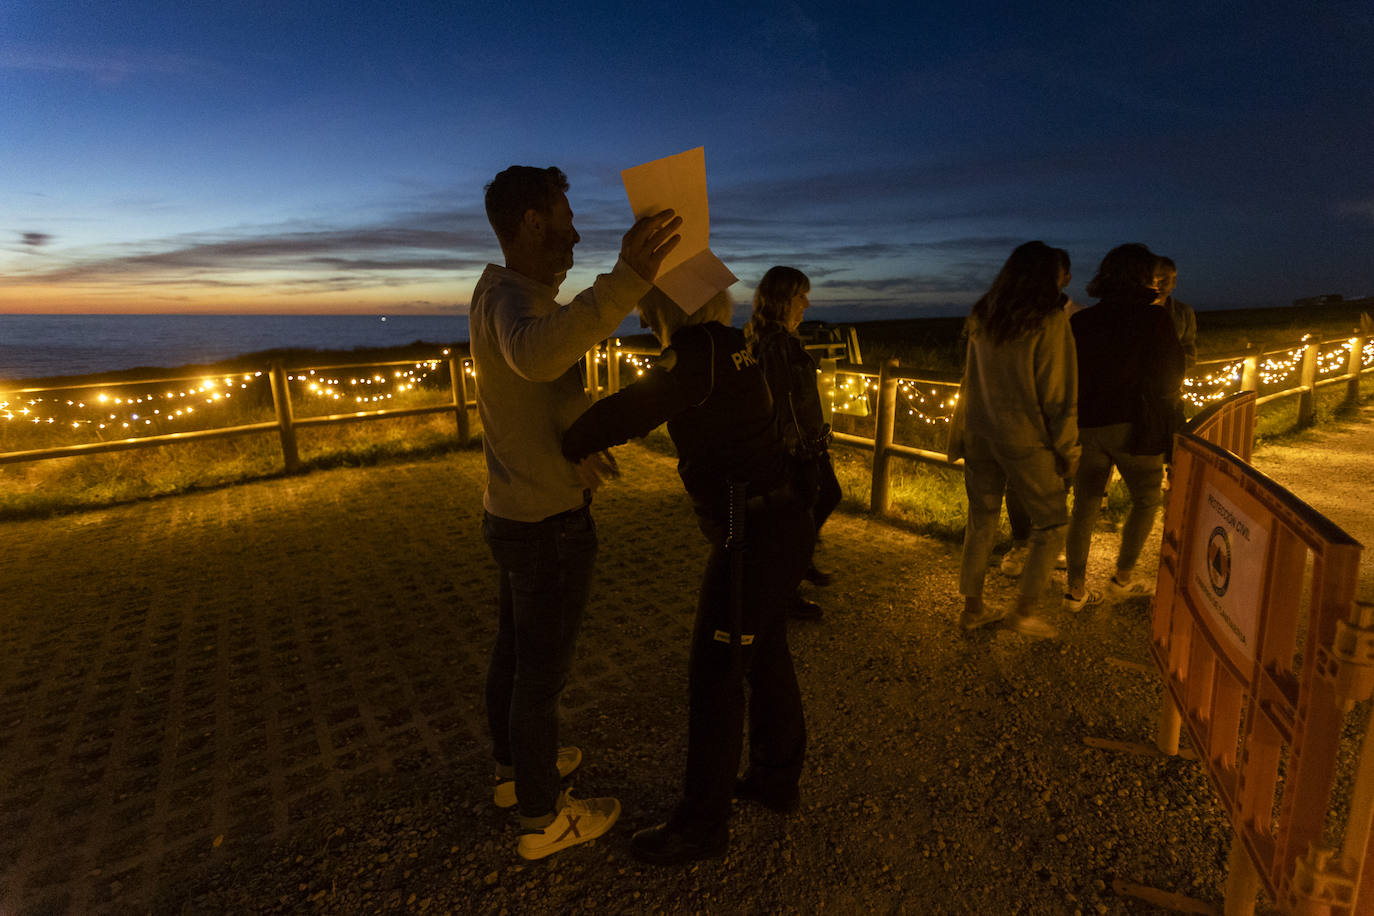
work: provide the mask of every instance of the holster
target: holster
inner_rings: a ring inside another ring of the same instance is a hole
[[[728,485],[727,535],[723,546],[729,561],[730,584],[729,591],[731,627],[730,636],[731,663],[733,674],[738,675],[742,672],[743,662],[742,643],[746,533],[748,509],[747,485],[742,482],[731,481]]]

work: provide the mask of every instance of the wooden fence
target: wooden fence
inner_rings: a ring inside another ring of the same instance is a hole
[[[1345,404],[1358,404],[1360,375],[1374,367],[1374,344],[1358,332],[1349,338],[1320,342],[1307,334],[1296,348],[1256,352],[1200,363],[1184,383],[1184,399],[1196,411],[1240,391],[1256,392],[1255,407],[1298,396],[1298,425],[1309,425],[1316,417],[1316,393],[1325,386],[1346,385]],[[870,437],[836,432],[835,441],[873,451],[870,510],[884,516],[890,509],[890,471],[892,458],[903,458],[951,468],[962,466],[962,462],[950,462],[944,452],[901,444],[894,440],[899,395],[903,395],[910,412],[918,400],[914,393],[929,392],[945,413],[925,418],[947,422],[959,383],[926,377],[920,370],[905,369],[895,360],[888,360],[875,374],[858,365],[822,365],[822,380],[832,374],[837,380],[832,387],[822,384],[823,404],[830,393],[829,406],[837,413],[845,412],[837,403],[842,385],[838,380],[845,377],[862,378],[867,396],[871,395],[874,403],[862,406],[874,414],[874,435]],[[939,391],[948,392],[949,398],[939,398]]]
[[[472,434],[470,412],[476,405],[469,357],[447,350],[441,359],[334,365],[288,369],[277,363],[243,377],[269,377],[275,418],[266,421],[144,436],[130,435],[93,442],[0,452],[0,465],[275,432],[279,435],[286,470],[300,467],[296,433],[299,428],[438,413],[453,413],[459,441],[468,442]],[[892,460],[898,458],[957,468],[941,451],[895,441],[900,398],[909,412],[936,426],[949,420],[958,382],[930,377],[927,371],[902,367],[895,359],[883,363],[875,374],[860,363],[859,342],[853,328],[831,328],[807,348],[820,360],[822,401],[829,418],[851,412],[874,417],[872,437],[838,430],[834,441],[873,451],[870,506],[875,515],[889,513]],[[1185,382],[1184,397],[1198,408],[1242,390],[1259,392],[1256,407],[1292,396],[1299,396],[1298,423],[1307,424],[1315,418],[1316,392],[1324,386],[1346,384],[1346,403],[1358,403],[1360,375],[1374,364],[1374,346],[1359,334],[1351,338],[1321,343],[1306,335],[1296,348],[1251,353],[1201,363]],[[417,407],[363,410],[297,418],[289,383],[326,370],[446,365],[450,376],[450,398],[446,403]],[[655,346],[625,346],[616,338],[585,354],[587,389],[595,397],[618,390],[630,373],[642,372],[659,353]],[[128,380],[107,383],[0,391],[0,422],[15,422],[33,399],[43,394],[208,381],[206,376]],[[236,374],[209,377],[231,381]]]
[[[467,394],[466,358],[448,354],[443,361],[449,366],[452,400],[442,404],[408,408],[374,409],[297,418],[288,383],[297,379],[304,381],[322,369],[374,369],[401,366],[439,366],[441,360],[410,360],[379,363],[341,364],[287,370],[280,362],[273,362],[265,372],[269,380],[275,418],[268,421],[146,436],[131,436],[92,442],[0,453],[0,464],[61,458],[275,432],[280,436],[284,467],[289,471],[298,470],[300,463],[296,432],[299,428],[448,412],[455,414],[457,434],[462,443],[471,438],[471,422],[467,412],[474,404]],[[265,375],[262,371],[140,379],[45,388],[28,388],[0,393],[0,418],[12,423],[19,414],[29,412],[22,404],[36,404],[35,395],[57,392],[75,393],[99,389],[101,404],[111,400],[104,392],[129,388],[177,386],[190,381],[196,394],[206,394],[206,388],[229,387],[241,378],[244,385]],[[133,412],[133,420],[152,420]],[[122,406],[126,399],[118,396],[113,401]],[[212,396],[207,401],[220,400]]]

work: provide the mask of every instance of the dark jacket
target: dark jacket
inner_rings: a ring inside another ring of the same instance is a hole
[[[1184,357],[1169,312],[1153,303],[1147,294],[1133,298],[1105,298],[1097,304],[1074,314],[1071,319],[1078,362],[1078,426],[1095,427],[1131,422],[1137,417],[1142,395],[1169,402],[1178,400],[1184,369]]]
[[[679,454],[678,471],[698,513],[713,520],[725,518],[729,481],[744,482],[755,495],[776,489],[784,480],[785,454],[774,418],[772,400],[763,373],[748,350],[741,330],[712,322],[679,328],[656,366],[636,383],[593,404],[565,433],[562,447],[565,458],[576,463],[592,453],[645,435],[664,422]]]
[[[780,323],[770,322],[760,330],[751,347],[762,368],[772,395],[780,429],[787,450],[793,455],[813,455],[825,449],[826,429],[817,386],[817,364],[806,351],[800,339]]]

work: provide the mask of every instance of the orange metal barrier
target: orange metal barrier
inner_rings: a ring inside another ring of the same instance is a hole
[[[1331,522],[1246,463],[1253,427],[1253,393],[1247,434],[1243,409],[1234,423],[1221,416],[1195,418],[1200,433],[1227,443],[1230,451],[1191,432],[1178,435],[1153,612],[1151,648],[1170,697],[1157,740],[1162,750],[1176,752],[1180,725],[1185,726],[1235,829],[1226,913],[1252,913],[1258,881],[1284,911],[1305,916],[1374,913],[1374,868],[1366,869],[1374,807],[1374,747],[1361,747],[1347,806],[1333,810],[1332,790],[1345,715],[1374,691],[1374,609],[1353,603],[1362,547]],[[1344,835],[1339,849],[1323,846],[1325,830],[1344,817],[1330,835]]]
[[[1189,420],[1183,431],[1191,434],[1228,450],[1247,463],[1252,459],[1258,395],[1253,391],[1244,391],[1208,406]]]

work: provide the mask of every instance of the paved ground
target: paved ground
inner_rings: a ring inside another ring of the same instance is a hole
[[[348,911],[424,909],[431,896],[472,901],[473,912],[520,912],[518,889],[529,877],[511,851],[514,833],[489,810],[481,685],[492,628],[492,566],[478,531],[483,468],[477,452],[437,460],[315,473],[60,518],[0,524],[0,915],[83,912],[345,911],[328,903],[350,883],[391,894]],[[808,781],[811,816],[782,835],[767,821],[743,819],[736,837],[771,843],[770,867],[782,872],[871,866],[894,835],[931,868],[925,887],[952,870],[987,867],[986,852],[924,820],[896,822],[887,808],[870,807],[875,789],[920,810],[982,804],[925,795],[912,773],[873,770],[873,760],[919,759],[919,766],[1005,768],[1006,749],[967,747],[961,717],[998,715],[1013,700],[1026,719],[1039,719],[1072,784],[1103,767],[1078,741],[1085,728],[1147,740],[1157,691],[1146,676],[1113,665],[1111,655],[1144,661],[1144,619],[1100,617],[1066,622],[1063,643],[1047,649],[1005,632],[968,644],[955,631],[955,548],[843,512],[829,525],[821,561],[839,573],[825,624],[797,629],[793,641],[813,732]],[[603,556],[564,719],[602,747],[602,763],[588,763],[580,784],[627,798],[626,823],[636,827],[673,796],[679,764],[686,635],[703,547],[668,459],[627,448],[622,481],[598,502]],[[1146,786],[1129,835],[1091,839],[1097,851],[1168,846],[1148,831],[1196,832],[1222,846],[1211,863],[1164,859],[1159,872],[1173,887],[1216,891],[1225,831],[1215,825],[1159,825],[1166,790],[1148,791],[1156,778],[1202,798],[1206,782],[1162,764],[1126,761],[1115,778]],[[1101,892],[1103,875],[1072,859],[1056,864],[1052,827],[1044,845],[1006,854],[1027,861],[1000,881],[1040,874],[1023,893],[1048,895],[1024,912],[1071,912]],[[832,901],[841,909],[964,912],[964,904],[921,906],[895,872]],[[627,870],[620,828],[605,852],[567,859],[612,883]],[[347,855],[330,859],[373,810],[387,813],[368,838],[368,875]],[[932,709],[920,699],[950,678],[978,679],[991,693],[955,692],[954,707]],[[676,898],[673,881],[656,878],[625,910],[667,908]],[[1026,652],[1054,669],[1056,682],[1026,682]],[[1017,778],[1035,779],[1049,805],[1051,776],[1020,760]],[[732,877],[726,871],[693,873],[699,897]],[[538,879],[541,894],[578,881],[550,867]],[[805,910],[806,901],[783,896],[774,909]],[[1147,912],[1113,901],[1113,912]]]

